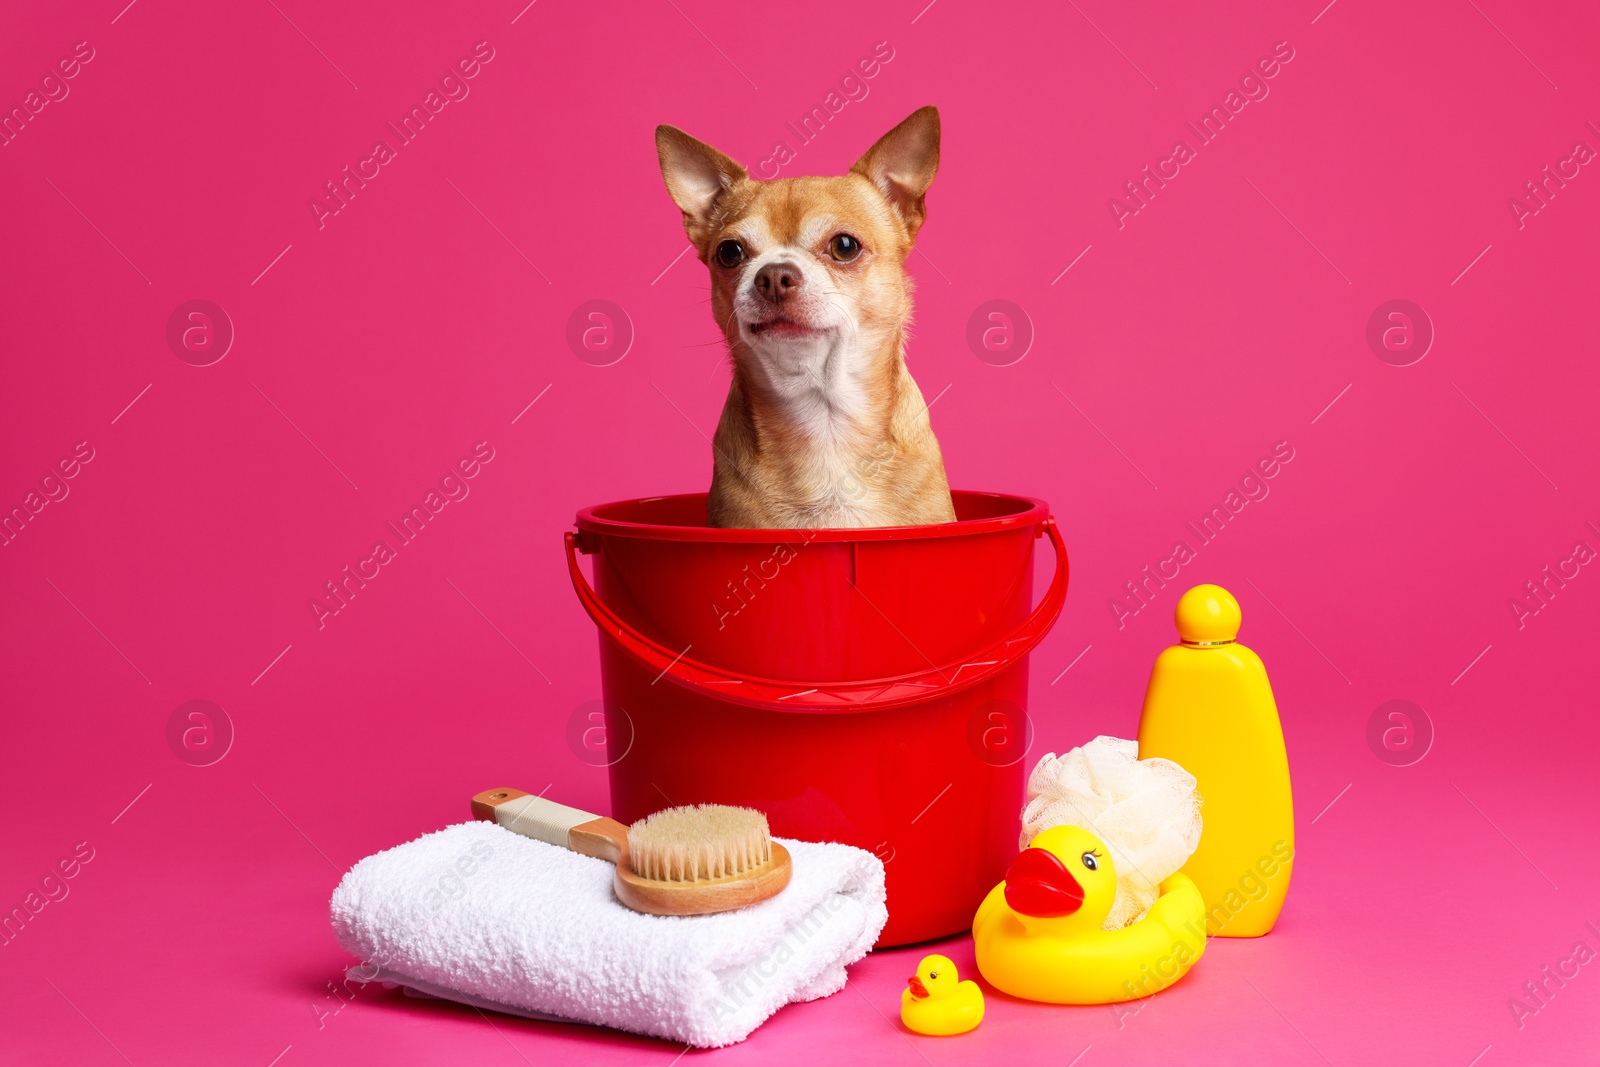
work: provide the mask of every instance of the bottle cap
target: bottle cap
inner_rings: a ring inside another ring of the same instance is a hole
[[[1186,645],[1204,647],[1229,644],[1236,640],[1241,620],[1241,609],[1236,599],[1225,589],[1217,585],[1203,584],[1190,589],[1180,598],[1175,611],[1176,625],[1181,642]]]

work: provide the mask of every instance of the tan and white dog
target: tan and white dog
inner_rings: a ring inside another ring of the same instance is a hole
[[[714,471],[708,506],[711,526],[754,528],[866,527],[939,523],[956,519],[940,450],[931,428],[927,405],[904,363],[912,285],[904,264],[925,217],[924,196],[937,171],[940,127],[936,108],[923,107],[884,136],[842,177],[811,177],[758,181],[730,157],[670,126],[657,127],[656,142],[667,190],[681,211],[689,238],[710,272],[713,310],[729,344],[734,376],[714,440]]]

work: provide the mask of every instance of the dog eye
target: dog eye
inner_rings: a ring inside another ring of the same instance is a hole
[[[726,268],[731,268],[739,265],[745,258],[745,252],[742,246],[738,241],[729,239],[721,242],[717,245],[714,253],[717,263]]]
[[[831,238],[828,247],[829,255],[838,262],[850,262],[857,258],[861,251],[861,246],[859,241],[851,235],[841,233]]]
[[[1098,865],[1094,853],[1090,852],[1085,852],[1081,857],[1082,862],[1086,868],[1092,871],[1098,869]]]

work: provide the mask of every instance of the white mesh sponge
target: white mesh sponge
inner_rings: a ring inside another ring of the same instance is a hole
[[[1021,848],[1042,830],[1061,825],[1075,825],[1094,832],[1110,849],[1117,876],[1117,894],[1103,929],[1120,929],[1142,917],[1159,896],[1159,883],[1180,869],[1199,844],[1202,825],[1196,778],[1170,759],[1137,759],[1137,742],[1102,735],[1060,757],[1048,752],[1033,769],[1027,787],[1028,801],[1022,813]]]

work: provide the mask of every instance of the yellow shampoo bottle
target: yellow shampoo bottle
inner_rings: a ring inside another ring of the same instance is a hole
[[[1209,936],[1254,937],[1268,933],[1276,922],[1288,890],[1294,853],[1293,809],[1288,763],[1280,720],[1264,664],[1254,652],[1236,642],[1241,616],[1237,600],[1217,585],[1200,585],[1182,595],[1175,612],[1180,643],[1161,652],[1152,670],[1138,732],[1139,757],[1172,759],[1196,777],[1203,804],[1200,844],[1181,871],[1198,886],[1205,903]]]

